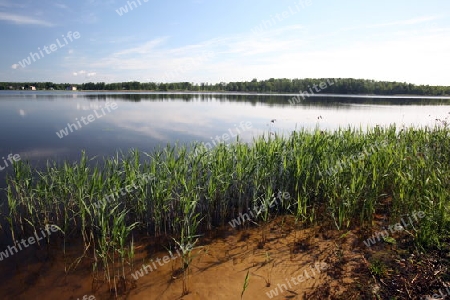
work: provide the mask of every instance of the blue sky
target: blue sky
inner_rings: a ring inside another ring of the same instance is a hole
[[[78,83],[87,82],[149,81],[162,82],[185,81],[198,83],[276,78],[346,77],[409,82],[417,84],[450,85],[450,0],[417,1],[413,0],[340,1],[328,0],[166,0],[162,1],[152,0],[68,0],[64,1],[0,0],[0,25],[2,36],[0,51],[0,81],[45,81]],[[33,61],[29,52],[36,53]]]

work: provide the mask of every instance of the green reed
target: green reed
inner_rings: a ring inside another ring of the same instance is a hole
[[[83,152],[78,163],[48,163],[46,169],[38,171],[23,161],[14,164],[14,173],[7,178],[6,201],[9,211],[5,219],[13,240],[28,236],[49,224],[55,224],[64,232],[53,243],[63,246],[63,254],[74,241],[83,241],[84,250],[77,259],[67,260],[66,271],[72,270],[83,260],[91,261],[94,275],[102,270],[104,280],[117,291],[118,280],[124,280],[134,257],[133,235],[173,236],[180,247],[195,242],[198,234],[221,226],[256,206],[266,208],[252,221],[265,223],[278,214],[293,214],[304,225],[319,224],[343,230],[360,226],[372,227],[374,213],[381,213],[394,220],[414,211],[423,210],[426,215],[413,233],[416,243],[422,247],[439,247],[443,238],[447,237],[450,223],[449,203],[450,165],[450,129],[445,127],[425,128],[376,127],[365,131],[350,128],[333,131],[301,130],[286,136],[274,135],[262,136],[247,144],[238,140],[228,145],[221,144],[209,150],[200,144],[184,145],[168,145],[149,153],[142,153],[136,150],[102,159],[90,158]],[[291,197],[271,208],[269,204],[273,195],[286,191]],[[190,253],[186,252],[184,263],[190,264]],[[251,226],[252,222],[246,222],[243,226]],[[101,283],[100,276],[93,279]],[[265,239],[264,227],[261,238]]]

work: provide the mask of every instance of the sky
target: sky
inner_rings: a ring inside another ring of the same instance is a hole
[[[143,82],[175,82],[184,81],[196,83],[262,80],[272,78],[357,78],[450,86],[450,0],[363,0],[175,0],[56,0],[0,0],[0,30],[2,37],[0,52],[0,81],[26,82],[45,81],[65,83],[138,81]]]

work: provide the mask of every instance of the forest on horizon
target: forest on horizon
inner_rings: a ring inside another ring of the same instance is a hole
[[[105,90],[118,91],[135,90],[158,91],[164,92],[173,91],[214,92],[239,92],[262,93],[300,93],[305,92],[317,94],[349,94],[353,95],[360,94],[383,95],[410,95],[441,96],[450,95],[450,86],[441,86],[417,85],[403,82],[379,81],[362,79],[340,78],[296,79],[272,79],[258,81],[257,79],[249,81],[210,83],[201,83],[179,82],[167,83],[147,82],[143,83],[136,81],[111,83],[99,82],[90,82],[79,84],[44,82],[0,82],[0,90],[28,90],[32,85],[38,90],[65,90],[71,87],[77,87],[77,90]]]

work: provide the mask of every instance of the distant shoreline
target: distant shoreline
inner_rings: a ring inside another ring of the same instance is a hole
[[[302,95],[299,93],[269,93],[247,92],[221,91],[204,91],[172,90],[168,91],[146,90],[79,90],[75,91],[59,90],[33,90],[35,91],[27,90],[0,90],[0,92],[30,92],[38,93],[42,92],[59,93],[57,92],[74,93],[100,93],[123,94],[133,93],[136,94],[190,94],[199,95],[203,94],[230,95],[239,95],[272,96],[293,96]],[[382,99],[391,98],[407,98],[430,99],[450,99],[450,95],[433,96],[433,95],[403,94],[384,95],[382,94],[340,94],[319,93],[315,94],[304,95],[311,98],[318,97],[361,98],[378,98]]]
[[[208,94],[251,95],[285,95],[301,97],[306,96],[310,97],[342,95],[349,97],[381,97],[385,96],[392,97],[427,97],[431,96],[441,98],[450,97],[450,86],[418,85],[404,82],[388,81],[378,81],[366,79],[342,78],[298,78],[292,79],[284,78],[259,80],[255,78],[250,81],[222,82],[216,83],[172,82],[168,83],[160,82],[141,82],[135,81],[106,83],[102,82],[90,82],[78,84],[68,83],[38,82],[0,82],[0,90],[51,90],[60,91],[64,90],[73,91],[82,91],[88,93],[163,93]]]

